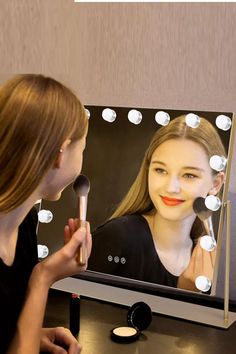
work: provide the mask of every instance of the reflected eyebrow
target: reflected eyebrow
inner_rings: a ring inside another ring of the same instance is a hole
[[[194,170],[202,172],[205,172],[205,170],[201,168],[194,166],[183,166],[182,169],[187,170]],[[164,162],[156,160],[155,160],[150,163],[152,164],[159,164],[163,166],[167,167],[167,166]]]

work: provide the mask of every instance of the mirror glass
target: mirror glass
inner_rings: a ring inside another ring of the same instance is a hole
[[[144,108],[86,106],[89,117],[89,128],[82,172],[89,178],[91,185],[88,201],[87,218],[90,222],[93,236],[93,247],[87,271],[84,276],[119,284],[130,284],[150,289],[171,287],[178,290],[197,293],[214,294],[214,282],[217,277],[218,245],[222,232],[223,222],[222,207],[227,191],[227,181],[230,162],[228,155],[232,130],[233,114],[226,112],[207,112]],[[51,215],[39,224],[39,243],[47,246],[50,254],[58,249],[63,244],[63,229],[69,217],[76,217],[77,201],[71,185],[64,192],[59,202],[42,201],[41,210],[50,211]]]

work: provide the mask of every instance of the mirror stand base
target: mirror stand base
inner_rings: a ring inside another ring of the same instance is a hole
[[[143,301],[149,305],[154,313],[165,315],[203,324],[226,329],[230,327],[236,320],[236,313],[228,311],[226,320],[224,317],[224,310],[214,308],[166,298],[160,297],[154,295],[146,294],[134,291],[97,283],[85,280],[68,277],[55,283],[51,288],[72,293],[77,293],[87,297],[123,305],[130,306],[139,301]]]

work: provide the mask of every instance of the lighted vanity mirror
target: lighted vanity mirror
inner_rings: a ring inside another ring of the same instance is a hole
[[[89,193],[87,218],[90,222],[93,233],[93,247],[87,271],[80,278],[151,293],[158,293],[167,296],[180,293],[186,299],[209,295],[216,295],[218,272],[220,268],[223,232],[223,206],[227,199],[235,126],[233,114],[226,112],[208,112],[161,109],[86,106],[89,122],[89,128],[82,172],[90,179],[91,188]],[[39,242],[47,245],[51,253],[62,245],[62,231],[68,218],[76,215],[76,200],[72,187],[68,186],[58,203],[43,201],[41,209],[52,211],[53,221],[39,224]]]

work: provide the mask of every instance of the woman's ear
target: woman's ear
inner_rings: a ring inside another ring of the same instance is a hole
[[[53,165],[54,168],[59,169],[61,167],[62,159],[63,159],[63,155],[65,152],[65,151],[69,145],[70,145],[71,141],[70,139],[66,139],[61,146],[59,150],[56,158]]]
[[[220,190],[222,186],[225,181],[225,174],[224,172],[220,172],[218,173],[214,176],[213,185],[208,194],[211,195],[216,195]]]

